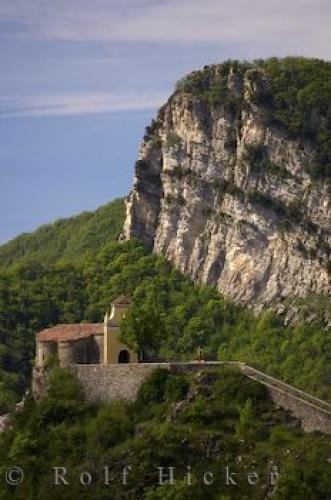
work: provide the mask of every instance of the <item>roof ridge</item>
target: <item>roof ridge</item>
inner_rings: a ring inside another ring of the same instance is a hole
[[[37,333],[37,340],[44,341],[58,341],[73,340],[91,336],[98,334],[103,332],[103,323],[73,323],[69,324],[60,324],[44,329]]]

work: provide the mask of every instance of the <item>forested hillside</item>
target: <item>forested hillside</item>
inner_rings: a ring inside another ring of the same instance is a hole
[[[29,400],[22,412],[15,413],[12,423],[12,429],[0,436],[0,476],[4,477],[9,467],[18,464],[25,476],[21,484],[14,486],[4,483],[0,490],[0,498],[44,500],[103,499],[190,500],[250,499],[259,500],[271,497],[276,500],[327,500],[331,487],[330,465],[328,461],[331,452],[329,439],[323,435],[303,433],[287,413],[274,407],[267,397],[265,388],[257,383],[247,379],[237,371],[223,368],[213,373],[190,375],[172,374],[164,370],[157,370],[142,384],[135,404],[116,402],[109,404],[89,405],[83,402],[82,392],[77,382],[69,373],[56,370],[51,376],[48,395],[36,406]],[[169,467],[173,467],[174,484],[159,484],[159,466],[165,482],[169,477]],[[60,479],[56,486],[53,467],[63,467],[65,485]],[[88,481],[85,486],[80,483],[81,472],[83,481]]]
[[[42,226],[32,233],[25,233],[5,244],[0,247],[0,265],[4,266],[16,262],[21,259],[28,258],[38,259],[42,262],[49,263],[61,258],[69,257],[74,258],[79,257],[87,251],[97,251],[101,245],[110,240],[116,240],[122,230],[124,217],[124,201],[121,199],[117,199],[91,212],[84,212],[76,216],[64,219],[60,219],[53,223]]]
[[[45,264],[38,259],[26,259],[10,266],[0,272],[0,410],[4,411],[20,398],[29,383],[31,365],[34,354],[34,338],[37,331],[49,325],[85,321],[100,321],[113,299],[123,294],[133,297],[134,305],[122,326],[124,339],[134,347],[144,347],[156,356],[166,360],[195,358],[197,346],[202,347],[207,358],[244,361],[309,392],[326,399],[330,397],[330,338],[318,324],[298,325],[294,327],[284,327],[280,318],[268,311],[256,317],[249,311],[225,299],[213,289],[196,285],[174,268],[165,258],[150,254],[140,242],[133,240],[125,243],[107,242],[96,252],[88,252],[79,258],[60,260],[52,264]]]

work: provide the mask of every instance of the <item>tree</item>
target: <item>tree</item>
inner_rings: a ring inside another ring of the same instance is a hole
[[[242,408],[240,412],[239,419],[236,425],[236,435],[241,439],[249,441],[255,438],[256,426],[255,421],[256,421],[253,410],[252,400],[249,398],[245,404]]]
[[[136,351],[148,350],[152,351],[157,349],[161,340],[163,340],[165,333],[165,328],[163,315],[159,310],[154,308],[152,305],[148,303],[140,307],[134,307],[129,311],[121,322],[120,326],[121,334],[121,339],[129,346]]]

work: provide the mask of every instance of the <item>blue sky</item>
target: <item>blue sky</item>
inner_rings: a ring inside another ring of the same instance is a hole
[[[162,0],[0,0],[0,57],[1,67],[0,92],[0,244],[22,232],[32,230],[41,224],[85,210],[90,210],[116,197],[127,194],[132,184],[134,163],[144,129],[157,109],[171,92],[176,81],[190,70],[229,58],[249,59],[274,55],[304,55],[330,59],[331,46],[330,33],[331,3],[327,0]]]

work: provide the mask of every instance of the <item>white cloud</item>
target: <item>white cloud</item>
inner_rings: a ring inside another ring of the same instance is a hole
[[[21,117],[44,116],[63,116],[86,115],[99,114],[112,112],[136,110],[151,109],[159,107],[166,97],[162,94],[153,93],[140,95],[100,93],[87,93],[85,94],[69,94],[46,96],[48,95],[36,96],[10,96],[0,98],[0,117]]]
[[[325,57],[330,57],[330,28],[331,3],[327,0],[170,0],[149,1],[135,0],[73,0],[1,0],[0,15],[3,20],[22,22],[26,31],[34,36],[64,40],[87,41],[133,41],[194,43],[201,42],[246,43],[270,47],[270,51],[313,54]]]

